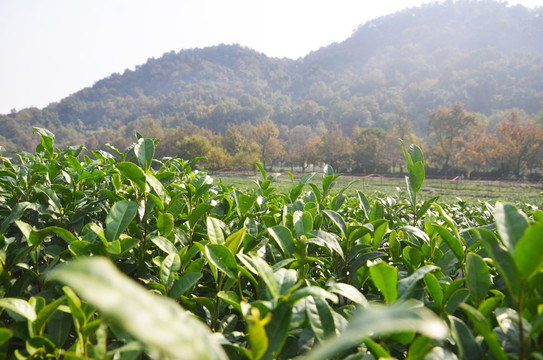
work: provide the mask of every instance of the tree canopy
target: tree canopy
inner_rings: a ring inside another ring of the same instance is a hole
[[[259,159],[268,166],[275,162],[304,168],[308,164],[331,159],[331,155],[324,156],[327,138],[332,130],[346,139],[337,150],[347,152],[362,151],[359,136],[375,136],[382,141],[382,131],[396,139],[417,139],[436,152],[433,166],[444,172],[455,166],[520,175],[524,171],[535,171],[532,165],[523,168],[496,165],[488,154],[483,156],[486,160],[478,160],[468,154],[482,154],[482,148],[467,148],[473,132],[505,138],[495,126],[515,111],[520,126],[543,126],[543,44],[540,40],[543,29],[543,8],[529,9],[486,0],[435,3],[409,9],[362,24],[348,40],[324,47],[297,60],[271,58],[240,45],[222,45],[205,48],[169,52],[121,74],[114,74],[43,109],[29,108],[0,116],[0,145],[7,151],[32,151],[37,144],[30,130],[35,126],[49,129],[56,134],[58,146],[85,144],[88,148],[127,147],[135,132],[147,137],[160,138],[163,144],[156,150],[163,155],[181,155],[184,137],[206,137],[208,141],[199,153],[216,159],[208,159],[207,166],[231,167],[234,156],[245,165]],[[439,113],[460,105],[466,113],[478,117],[477,130],[469,126],[459,128],[448,120],[435,123]],[[340,167],[368,172],[374,165],[357,163],[356,158],[332,159]],[[386,162],[394,169],[400,155],[397,150],[388,149]],[[259,135],[261,126],[267,126],[270,137]],[[303,135],[291,135],[300,131],[300,125],[310,129]],[[304,154],[291,154],[298,147]],[[436,124],[445,126],[442,134]]]

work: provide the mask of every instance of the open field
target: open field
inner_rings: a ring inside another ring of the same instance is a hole
[[[427,200],[439,195],[439,200],[445,202],[456,202],[459,198],[467,202],[474,203],[479,200],[486,201],[492,204],[499,200],[518,205],[530,204],[543,209],[543,184],[511,181],[497,181],[475,180],[453,181],[445,179],[426,179],[422,187],[420,195],[421,200]],[[400,191],[406,191],[406,185],[403,177],[392,178],[386,177],[361,177],[344,175],[338,178],[335,190],[339,190],[351,181],[356,180],[346,192],[349,196],[355,194],[359,190],[370,196],[382,194],[386,196],[396,194]],[[225,183],[233,185],[241,189],[257,187],[253,181],[261,178],[261,174],[257,171],[253,173],[225,173],[210,175],[217,181],[221,180]],[[291,188],[291,181],[289,175],[285,172],[278,176],[274,185],[279,192],[284,192]],[[318,184],[322,178],[322,173],[316,173],[311,182]],[[294,177],[295,181],[303,175],[297,173]]]

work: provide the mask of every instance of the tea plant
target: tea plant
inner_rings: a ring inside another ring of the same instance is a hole
[[[314,359],[426,359],[543,358],[543,212],[532,207],[526,214],[508,203],[442,204],[436,198],[420,203],[417,196],[424,182],[424,159],[418,146],[403,147],[407,165],[406,191],[393,196],[368,197],[351,182],[335,192],[338,175],[327,165],[322,175],[311,173],[297,181],[290,173],[291,190],[280,192],[273,187],[278,174],[269,174],[258,164],[261,176],[250,190],[241,190],[224,183],[215,183],[207,173],[192,170],[192,162],[172,158],[160,160],[153,158],[157,140],[140,138],[124,152],[110,146],[109,151],[87,151],[82,147],[54,148],[54,135],[45,129],[35,129],[41,140],[34,153],[18,152],[14,160],[1,156],[0,187],[0,358],[33,359],[136,359],[140,358],[247,359],[303,358]],[[356,196],[347,195],[347,188],[355,189]]]

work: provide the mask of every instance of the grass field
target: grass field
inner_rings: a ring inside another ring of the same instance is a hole
[[[439,195],[439,200],[445,202],[456,202],[459,198],[472,204],[480,200],[487,201],[492,204],[499,200],[505,201],[517,205],[524,205],[528,204],[543,208],[543,183],[516,182],[512,181],[490,181],[474,180],[452,181],[443,179],[426,179],[420,192],[421,200],[427,200]],[[344,175],[340,177],[334,190],[338,191],[352,180],[356,180],[346,192],[349,196],[355,194],[358,189],[368,196],[374,196],[380,194],[387,196],[406,190],[406,185],[403,177],[392,178],[384,177],[360,177]],[[231,173],[211,174],[217,183],[220,179],[227,184],[233,185],[241,189],[251,189],[256,187],[253,181],[261,178],[261,174],[257,171],[253,173]],[[291,181],[288,173],[276,173],[281,175],[277,177],[274,187],[280,192],[288,192],[291,186]],[[319,186],[323,175],[317,172],[311,181]],[[302,175],[298,174],[294,177],[296,182]]]

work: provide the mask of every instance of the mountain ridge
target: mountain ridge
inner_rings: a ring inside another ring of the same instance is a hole
[[[240,45],[221,45],[166,53],[122,74],[115,73],[43,109],[24,109],[14,114],[0,115],[0,144],[11,150],[29,142],[23,127],[42,126],[60,134],[60,144],[70,143],[74,136],[65,141],[64,134],[79,134],[74,138],[81,140],[100,131],[125,132],[138,126],[138,122],[151,118],[166,130],[191,125],[222,133],[230,126],[244,122],[256,123],[268,119],[288,128],[301,124],[314,126],[318,122],[336,121],[347,132],[356,127],[376,126],[387,129],[387,118],[399,108],[410,119],[417,134],[424,135],[427,121],[426,110],[461,102],[470,111],[476,111],[490,117],[493,113],[514,108],[522,109],[529,116],[538,113],[543,96],[543,42],[537,40],[543,38],[543,8],[529,9],[519,5],[510,7],[502,3],[487,1],[450,1],[411,8],[364,23],[346,40],[323,47],[299,59],[274,58]],[[118,139],[128,136],[119,132]]]

